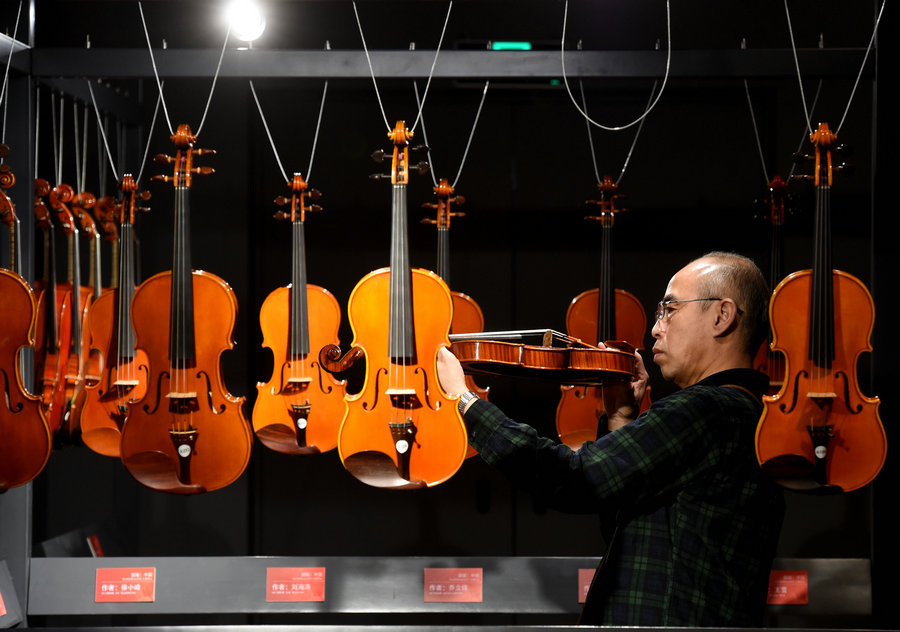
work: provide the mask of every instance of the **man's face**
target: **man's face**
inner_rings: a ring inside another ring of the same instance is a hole
[[[711,308],[710,302],[694,300],[708,297],[699,295],[699,278],[714,269],[715,264],[700,259],[687,266],[674,275],[668,284],[663,301],[693,301],[671,304],[665,307],[663,317],[655,323],[651,332],[656,341],[652,349],[654,362],[660,367],[663,377],[682,388],[695,383],[702,378],[706,369],[707,350],[712,339],[711,320],[715,318],[715,310]]]

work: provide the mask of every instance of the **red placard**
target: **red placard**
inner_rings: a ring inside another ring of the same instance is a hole
[[[424,573],[424,602],[482,602],[483,568],[425,568]]]
[[[323,602],[325,598],[325,567],[268,567],[267,572],[267,592],[266,601],[302,602]]]
[[[585,603],[591,583],[596,572],[596,569],[590,568],[585,569],[580,567],[578,570],[578,603]]]
[[[770,572],[769,588],[767,598],[767,604],[774,605],[808,605],[809,599],[807,571],[796,571],[774,570]]]
[[[7,611],[3,600],[2,593],[0,593],[0,616],[3,616],[7,614]]]
[[[137,568],[96,568],[95,602],[153,602],[155,599],[156,567],[141,567]]]

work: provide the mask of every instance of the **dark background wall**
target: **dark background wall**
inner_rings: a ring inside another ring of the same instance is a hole
[[[419,492],[391,492],[367,487],[345,472],[336,453],[290,458],[256,443],[250,465],[237,483],[214,493],[181,498],[149,491],[131,479],[120,463],[74,445],[56,451],[34,486],[34,540],[38,556],[44,543],[74,531],[99,529],[113,553],[145,555],[595,555],[603,552],[596,517],[560,515],[537,506],[474,458],[445,484]],[[574,296],[599,282],[599,227],[583,221],[595,187],[586,126],[560,86],[543,82],[493,83],[456,191],[466,197],[465,217],[454,220],[451,233],[451,286],[480,302],[488,329],[547,327],[564,330],[566,308]],[[742,77],[712,80],[670,80],[658,105],[646,121],[621,184],[629,211],[618,216],[614,231],[615,283],[639,297],[650,317],[672,273],[693,257],[715,248],[752,255],[767,268],[770,228],[755,216],[765,186]],[[248,419],[258,382],[270,379],[272,354],[263,348],[257,312],[266,294],[290,281],[289,224],[273,221],[273,197],[287,193],[245,79],[219,79],[198,144],[219,153],[199,161],[217,172],[196,179],[191,194],[193,266],[222,276],[235,290],[240,308],[233,349],[222,356],[222,376],[231,393],[246,397]],[[310,183],[323,192],[323,210],[306,221],[309,280],[332,291],[344,309],[353,286],[369,271],[389,264],[390,186],[367,176],[382,169],[368,155],[388,142],[371,81],[331,80]],[[894,165],[889,144],[889,101],[870,75],[860,83],[840,136],[854,147],[855,174],[838,177],[833,190],[834,266],[858,276],[872,290],[878,312],[872,354],[863,354],[859,365],[862,390],[885,397],[880,413],[890,435],[890,322],[895,254],[886,229],[890,211],[884,167]],[[876,627],[896,627],[879,581],[896,556],[884,510],[894,477],[889,461],[878,480],[865,489],[831,498],[789,494],[789,511],[778,555],[785,557],[871,557],[875,566]],[[746,37],[751,47],[790,49],[782,4],[737,1],[723,6],[694,2],[672,6],[672,39],[677,49],[736,49]],[[94,47],[145,48],[137,6],[130,2],[37,1],[36,47],[82,46],[88,32]],[[559,2],[470,2],[455,4],[444,43],[447,48],[500,38],[531,39],[558,47],[563,5]],[[586,49],[646,50],[665,37],[665,4],[577,2],[570,7],[568,42],[583,38]],[[254,83],[287,172],[307,170],[323,81],[259,79]],[[276,2],[261,47],[319,49],[327,39],[335,49],[361,48],[349,2]],[[424,113],[437,176],[454,178],[484,85],[478,80],[443,80],[432,83]],[[796,77],[750,79],[749,87],[769,175],[787,172],[805,126]],[[443,2],[363,2],[358,4],[370,49],[433,48],[447,9]],[[826,47],[865,47],[874,15],[871,5],[802,2],[792,6],[797,45],[812,48],[822,32]],[[215,2],[144,2],[151,38],[174,47],[219,49],[223,30],[208,15]],[[150,164],[140,185],[152,191],[151,212],[140,219],[142,277],[171,268],[172,187],[147,181],[160,169]],[[512,415],[551,434],[558,393],[556,385],[495,379],[490,397]],[[631,120],[646,107],[652,80],[584,81],[591,116],[614,126]],[[785,270],[811,266],[813,186],[798,182],[785,236]],[[436,235],[419,204],[433,200],[430,176],[415,176],[409,188],[412,265],[434,269]],[[164,92],[172,123],[199,125],[212,80],[167,79]],[[634,136],[634,128],[624,132],[593,131],[600,173],[619,174]],[[813,119],[837,125],[849,99],[855,76],[824,81]],[[157,93],[154,81],[114,80],[140,102],[143,119],[126,154],[139,163]],[[415,98],[411,80],[378,81],[388,119],[415,120]],[[53,179],[49,95],[43,93],[39,175]],[[163,118],[149,140],[151,154],[173,151]],[[88,189],[95,185],[101,160],[91,143]],[[672,391],[651,365],[654,397]],[[15,7],[3,3],[0,26],[11,31]],[[345,315],[339,334],[347,349],[353,335]],[[64,179],[74,180],[74,155],[65,158]],[[810,101],[817,85],[811,76],[803,84]],[[349,375],[352,389],[362,383],[358,370]]]

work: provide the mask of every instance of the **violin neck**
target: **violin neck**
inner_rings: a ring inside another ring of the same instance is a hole
[[[179,366],[192,366],[195,360],[192,272],[190,250],[189,188],[185,186],[175,186],[174,244],[170,312],[170,363]]]
[[[437,273],[445,282],[448,286],[450,285],[449,246],[449,229],[445,227],[439,227],[437,230]]]
[[[823,183],[816,187],[816,205],[814,255],[810,309],[809,356],[815,365],[822,368],[830,368],[834,358],[834,320],[833,279],[831,247],[830,196],[830,185]]]
[[[771,289],[774,289],[784,276],[783,251],[783,225],[780,223],[772,223],[771,228],[770,257],[770,274],[769,281]]]
[[[56,243],[54,229],[52,223],[44,230],[44,259],[45,290],[47,298],[45,302],[46,318],[46,348],[49,353],[58,353],[59,327],[58,292],[56,270]]]
[[[72,286],[72,305],[70,310],[72,322],[72,328],[71,347],[73,352],[80,352],[80,347],[82,339],[82,325],[80,297],[80,290],[82,282],[79,231],[78,227],[73,225],[73,232],[69,235],[70,243],[70,278]]]
[[[116,315],[116,332],[117,358],[121,364],[131,360],[134,356],[135,336],[131,322],[131,302],[135,292],[136,282],[133,262],[134,252],[133,225],[123,221],[120,227],[120,238],[122,242],[118,255],[118,266],[122,276],[122,282],[118,288],[118,301]]]
[[[615,298],[615,290],[613,278],[612,249],[612,226],[604,223],[601,234],[601,264],[600,279],[598,295],[597,338],[595,342],[612,340],[616,339]]]
[[[94,299],[99,298],[102,293],[101,277],[102,273],[101,256],[101,237],[98,231],[94,236],[91,243],[90,252],[91,265],[89,285],[93,288],[93,295]]]
[[[15,217],[13,221],[9,226],[9,250],[10,256],[9,269],[18,274],[22,275],[22,260],[21,253],[17,245],[18,234],[20,230],[20,223],[18,217]]]
[[[389,353],[392,361],[415,361],[415,351],[412,300],[411,275],[407,234],[407,188],[405,184],[394,184],[392,195],[392,224],[390,276],[389,345]]]
[[[310,350],[308,312],[305,236],[304,222],[296,220],[292,222],[292,239],[293,243],[292,256],[292,269],[290,295],[290,351],[292,359],[297,359],[309,354]]]
[[[119,275],[121,267],[119,260],[119,242],[117,238],[116,240],[112,241],[111,248],[111,254],[110,258],[111,264],[111,271],[110,288],[118,288],[119,282]]]

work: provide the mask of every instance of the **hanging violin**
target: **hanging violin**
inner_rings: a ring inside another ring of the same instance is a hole
[[[5,193],[16,181],[7,164],[0,166],[0,222],[8,226],[10,238],[10,269],[0,268],[0,320],[3,324],[0,330],[0,375],[2,382],[3,396],[0,400],[0,492],[31,482],[42,470],[48,460],[52,446],[50,430],[43,412],[41,398],[28,391],[23,380],[20,355],[23,349],[34,345],[35,324],[37,311],[35,296],[30,286],[21,276],[21,253],[17,238],[18,221],[13,203]],[[0,157],[5,157],[8,151],[5,145],[0,145]]]
[[[346,381],[336,379],[324,369],[318,357],[318,351],[327,344],[337,344],[340,321],[340,307],[333,295],[324,288],[307,283],[305,235],[305,217],[307,212],[321,210],[318,205],[308,203],[321,195],[315,190],[308,190],[308,185],[300,174],[294,174],[291,184],[292,195],[290,199],[280,197],[275,201],[280,205],[290,204],[290,213],[278,212],[275,219],[290,219],[292,229],[292,265],[290,286],[276,289],[265,300],[260,311],[260,324],[264,336],[263,346],[271,349],[275,359],[273,375],[267,383],[257,383],[258,394],[252,413],[253,427],[257,437],[270,449],[287,454],[312,454],[329,451],[337,446],[338,433],[345,408]]]
[[[86,386],[86,396],[81,418],[81,434],[83,442],[94,451],[105,456],[119,457],[122,430],[131,405],[143,399],[147,393],[149,362],[146,351],[135,348],[135,336],[131,318],[131,303],[136,287],[134,263],[134,240],[133,235],[135,212],[149,210],[136,206],[137,186],[131,174],[125,174],[121,184],[123,196],[119,209],[122,244],[118,252],[119,260],[115,268],[121,271],[122,283],[94,299],[89,316],[90,347],[96,350],[101,359],[99,376],[95,383],[89,380]],[[149,200],[149,192],[142,192],[141,199]]]
[[[857,360],[863,351],[873,351],[869,343],[874,321],[874,307],[871,294],[860,280],[845,272],[833,269],[831,260],[830,195],[833,173],[841,168],[832,165],[835,136],[823,122],[810,137],[816,148],[814,179],[816,190],[814,264],[812,269],[795,272],[783,279],[774,290],[769,309],[773,340],[772,349],[785,355],[784,383],[776,396],[764,396],[764,408],[756,433],[756,452],[762,468],[781,484],[792,489],[817,493],[835,493],[855,490],[874,480],[886,458],[886,436],[878,414],[879,398],[863,396],[856,379]]]
[[[390,267],[371,272],[358,283],[351,294],[348,305],[348,317],[354,333],[353,347],[346,357],[366,356],[366,376],[361,392],[345,397],[346,410],[338,439],[338,451],[345,468],[359,480],[376,487],[406,489],[437,485],[451,477],[463,463],[467,448],[467,433],[454,399],[441,390],[436,373],[436,359],[439,348],[449,346],[448,334],[452,317],[452,300],[446,284],[434,272],[410,268],[407,235],[407,188],[409,173],[409,140],[412,134],[400,120],[388,135],[393,144],[392,172],[392,228]],[[335,349],[326,347],[319,356],[334,355]]]
[[[463,204],[465,200],[462,195],[454,195],[454,189],[444,177],[434,188],[438,203],[425,203],[422,207],[434,209],[436,213],[436,219],[424,218],[421,222],[436,225],[438,238],[437,249],[437,273],[449,287],[450,284],[449,245],[450,222],[452,217],[461,217],[466,214],[451,210],[454,204]],[[484,317],[480,306],[474,299],[463,293],[451,290],[450,292],[453,305],[453,315],[450,329],[451,335],[484,331]],[[471,375],[465,375],[465,381],[468,389],[484,399],[488,399],[489,387],[480,387]],[[466,459],[477,455],[477,451],[468,445]]]
[[[215,152],[194,148],[195,137],[187,125],[181,124],[171,138],[177,150],[176,156],[157,155],[156,163],[174,163],[173,176],[154,176],[154,180],[173,182],[175,197],[173,270],[159,273],[143,282],[136,290],[132,302],[132,318],[137,348],[146,352],[148,359],[148,392],[144,398],[131,406],[122,430],[121,447],[122,462],[135,479],[149,488],[171,493],[190,494],[219,489],[235,481],[244,472],[249,460],[254,435],[242,412],[243,397],[235,397],[228,392],[221,376],[220,354],[233,346],[232,335],[237,315],[237,302],[233,291],[227,283],[213,274],[191,269],[189,226],[189,193],[193,175],[212,173],[211,167],[193,167],[193,157]]]
[[[587,202],[599,207],[599,214],[586,217],[588,221],[598,221],[601,226],[600,287],[583,292],[573,299],[567,311],[566,324],[568,335],[593,345],[600,341],[624,341],[638,349],[643,349],[642,342],[646,333],[646,317],[644,308],[634,295],[624,290],[615,288],[613,280],[612,233],[616,214],[625,210],[617,207],[617,202],[624,197],[618,191],[618,185],[607,174],[598,185],[601,198]],[[597,437],[599,420],[605,412],[601,386],[563,385],[556,415],[556,426],[561,442],[576,451],[585,441],[594,441]],[[649,387],[641,403],[641,411],[650,407]]]
[[[54,434],[61,425],[66,409],[66,372],[68,367],[72,330],[72,320],[71,316],[73,297],[70,287],[57,282],[55,227],[51,219],[51,212],[42,199],[50,194],[51,188],[46,180],[37,177],[35,184],[34,210],[37,226],[43,231],[43,279],[34,284],[37,295],[37,315],[35,339],[35,376],[48,425]]]
[[[766,210],[766,218],[770,225],[771,243],[770,250],[769,287],[774,288],[784,278],[783,265],[783,228],[788,209],[787,202],[789,195],[787,189],[789,184],[777,173],[768,185],[768,193],[767,198],[764,202]],[[768,395],[775,395],[780,390],[784,380],[784,358],[782,354],[774,352],[771,347],[771,336],[762,343],[753,360],[754,369],[768,375],[770,385]]]

